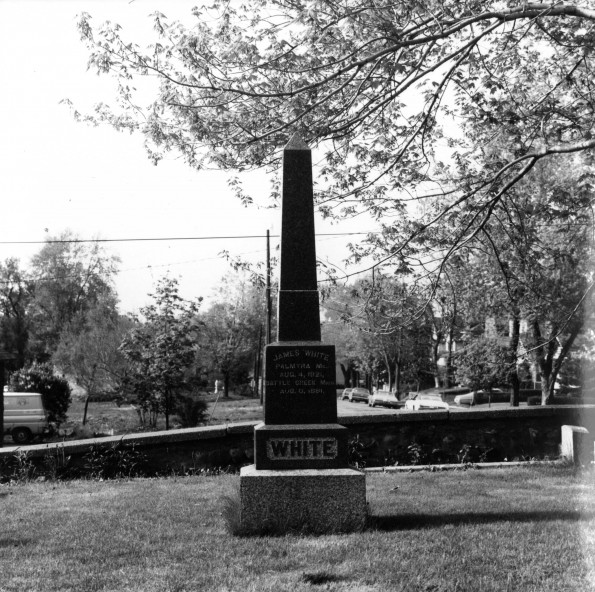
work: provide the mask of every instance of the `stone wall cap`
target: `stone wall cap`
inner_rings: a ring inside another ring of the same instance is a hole
[[[268,424],[262,423],[257,425],[256,428],[260,431],[277,431],[281,430],[294,431],[305,431],[314,430],[318,431],[323,430],[340,430],[347,429],[338,422],[336,423],[320,423],[298,424]]]
[[[580,433],[584,433],[588,434],[589,432],[586,428],[581,426],[567,425],[562,425],[561,428],[562,430],[567,431]]]
[[[360,424],[394,423],[399,421],[399,415],[395,413],[396,414],[369,415],[339,416],[337,420],[339,424],[346,426]]]
[[[213,438],[225,436],[228,428],[224,425],[209,426],[190,428],[184,428],[164,431],[140,433],[141,434],[128,434],[122,437],[126,442],[144,444],[153,441],[158,441],[171,442]]]
[[[254,464],[240,468],[240,478],[279,478],[291,480],[301,478],[319,478],[326,479],[334,477],[337,478],[360,478],[365,479],[365,472],[349,468],[335,469],[302,469],[272,470],[268,469],[262,470],[257,470]]]
[[[243,422],[227,424],[226,429],[227,433],[231,434],[235,434],[252,433],[255,427],[263,422],[257,421],[251,422]]]
[[[368,424],[398,423],[405,422],[415,422],[431,420],[448,420],[452,415],[448,410],[427,410],[422,411],[412,410],[400,410],[391,414],[352,416],[340,416],[337,421],[343,425]]]
[[[306,347],[317,347],[319,346],[334,347],[334,345],[317,340],[289,340],[287,341],[278,341],[270,343],[266,347],[274,346],[295,347],[301,346]],[[292,291],[290,290],[284,290],[287,291]]]
[[[10,456],[19,450],[25,451],[33,457],[43,456],[49,450],[62,450],[66,453],[76,453],[94,446],[104,448],[120,444],[145,446],[162,443],[188,441],[224,437],[228,431],[225,425],[191,428],[186,428],[173,430],[130,434],[114,436],[90,438],[87,439],[45,443],[23,446],[4,447],[0,449],[0,456]]]
[[[476,409],[453,412],[450,415],[450,421],[462,421],[489,418],[497,419],[502,418],[516,418],[542,416],[552,416],[556,414],[556,410],[550,407],[539,407],[512,407],[496,409]]]

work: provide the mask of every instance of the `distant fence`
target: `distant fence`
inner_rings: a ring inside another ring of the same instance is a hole
[[[591,439],[595,433],[595,406],[557,406],[458,411],[397,411],[393,414],[339,418],[339,423],[349,428],[353,461],[363,466],[385,466],[399,464],[520,460],[535,458],[557,457],[560,451],[561,425],[578,425],[588,429]],[[96,454],[116,448],[136,450],[142,454],[150,471],[158,474],[193,472],[204,468],[225,467],[238,468],[253,461],[253,428],[258,422],[242,423],[73,441],[0,449],[0,468],[19,451],[26,452],[28,460],[40,465],[59,454],[62,458],[69,457],[70,466],[83,470],[90,453]]]

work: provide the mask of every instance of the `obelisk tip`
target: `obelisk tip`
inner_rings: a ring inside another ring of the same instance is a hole
[[[285,144],[284,150],[310,150],[309,146],[306,143],[298,132],[295,132],[290,139],[286,145]]]

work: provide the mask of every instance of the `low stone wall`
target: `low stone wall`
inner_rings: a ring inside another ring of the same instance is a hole
[[[426,463],[496,461],[554,458],[560,455],[561,425],[575,425],[587,428],[590,434],[595,434],[595,406],[560,406],[556,407],[530,407],[460,411],[400,411],[392,416],[384,416],[343,418],[343,422],[358,439],[355,452],[367,466],[379,466],[417,462]]]
[[[591,435],[595,434],[595,406],[561,406],[557,407],[529,407],[488,410],[448,411],[398,411],[391,415],[340,417],[339,422],[350,430],[352,458],[368,466],[378,466],[419,462],[501,461],[560,456],[561,425],[574,425],[587,428]],[[158,432],[18,447],[0,448],[0,467],[20,450],[26,451],[29,459],[40,466],[51,457],[70,457],[69,463],[72,468],[82,468],[89,463],[89,453],[107,451],[116,447],[124,449],[133,447],[143,455],[151,472],[159,473],[176,472],[191,472],[202,468],[225,467],[239,467],[254,462],[253,430],[256,422]]]
[[[125,435],[15,447],[7,447],[0,449],[0,471],[3,462],[8,462],[20,452],[26,453],[29,460],[43,471],[45,465],[51,464],[59,455],[61,461],[69,457],[68,464],[72,474],[89,472],[85,470],[93,461],[91,455],[98,456],[112,450],[133,450],[141,454],[144,459],[144,473],[149,474],[158,474],[194,472],[203,468],[226,467],[240,467],[253,462],[254,452],[253,435],[254,427],[258,422],[242,423]]]

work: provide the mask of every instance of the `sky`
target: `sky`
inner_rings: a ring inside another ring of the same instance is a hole
[[[113,81],[87,70],[87,52],[76,31],[76,15],[83,11],[92,15],[95,26],[108,19],[121,25],[125,36],[137,42],[151,38],[152,24],[149,15],[157,9],[173,20],[188,18],[196,0],[0,0],[0,72],[3,80],[0,96],[0,197],[3,207],[0,216],[0,261],[16,256],[26,268],[32,255],[40,250],[44,239],[70,230],[82,239],[105,239],[107,252],[121,257],[120,271],[116,283],[122,312],[134,312],[147,303],[157,280],[167,274],[179,278],[182,297],[211,297],[220,279],[232,269],[219,254],[224,251],[252,262],[266,260],[266,239],[238,239],[110,242],[115,239],[231,236],[279,234],[281,211],[268,207],[269,182],[263,175],[253,175],[246,180],[256,203],[245,209],[227,187],[227,173],[215,171],[196,172],[173,156],[154,167],[143,150],[142,137],[75,122],[66,106],[59,102],[68,97],[81,112],[100,101],[110,102],[115,96]],[[345,269],[346,243],[358,237],[320,236],[317,240],[317,258]],[[342,233],[371,230],[356,220],[333,225],[316,216],[316,233]],[[270,245],[274,254],[279,238],[273,238]]]

